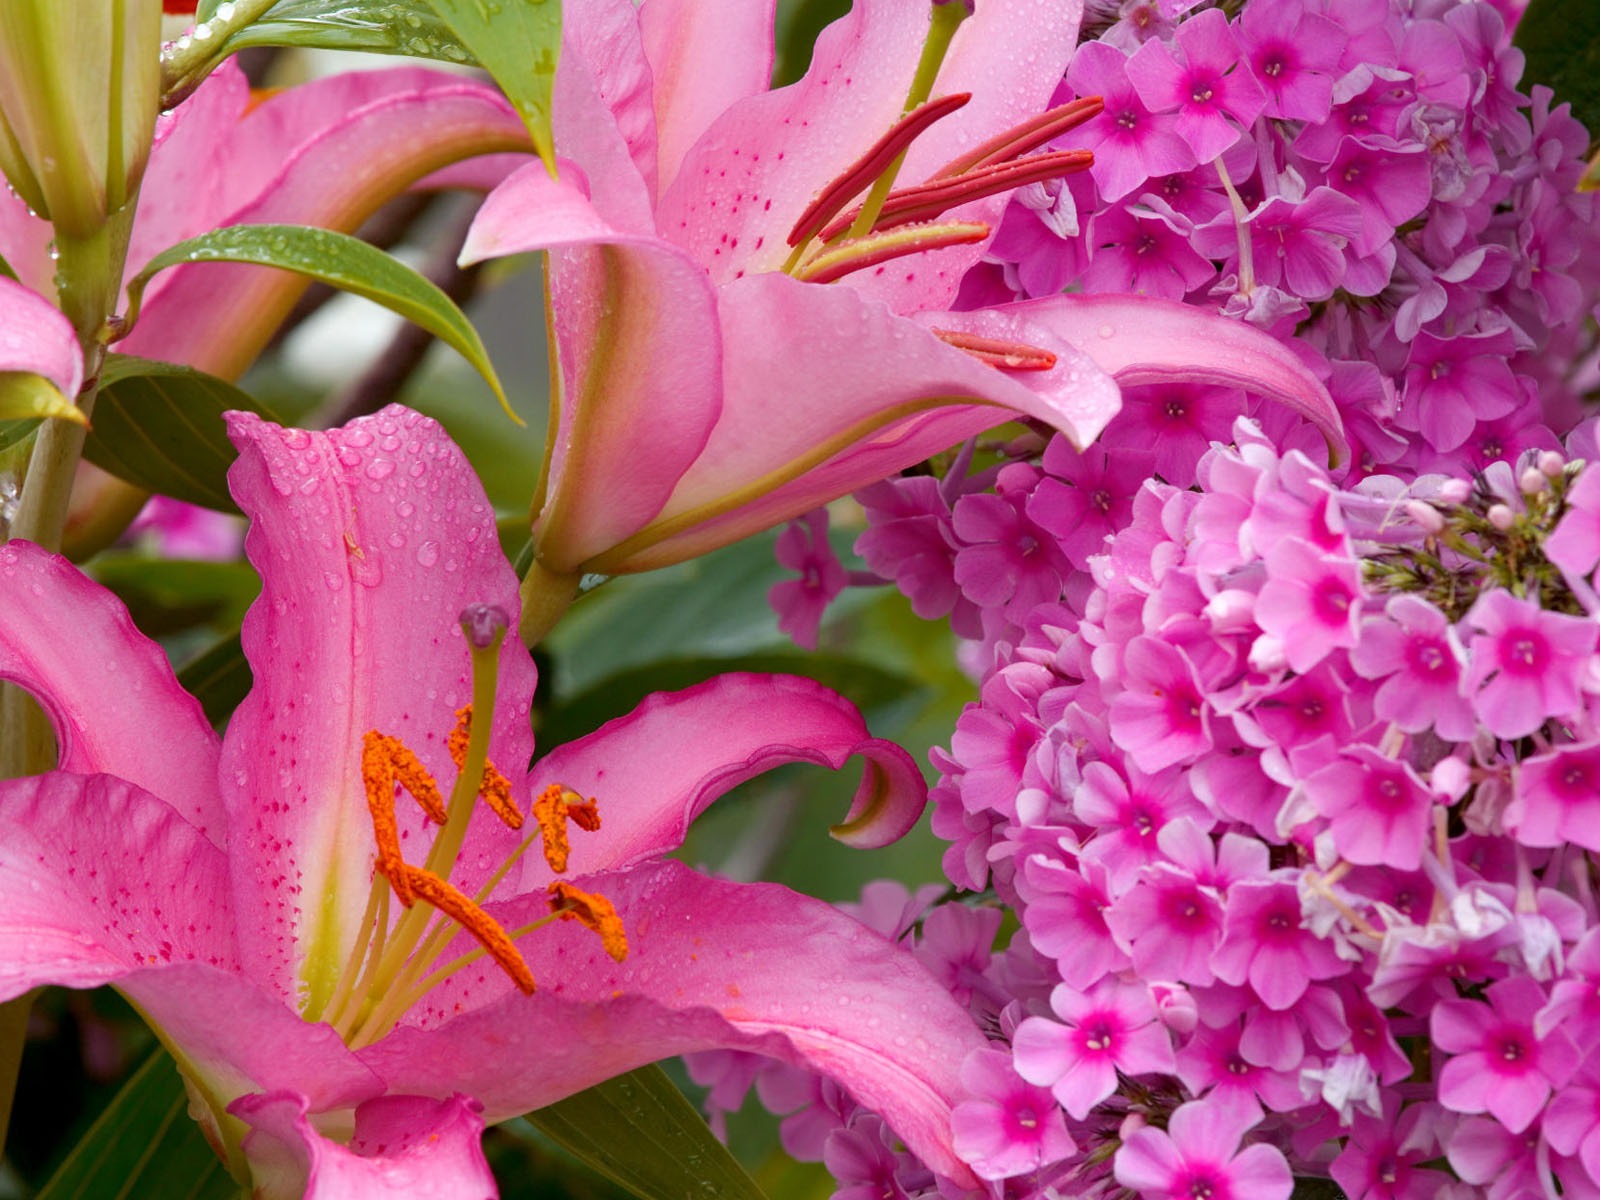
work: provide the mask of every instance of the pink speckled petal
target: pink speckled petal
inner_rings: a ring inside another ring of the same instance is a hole
[[[1050,296],[1009,306],[1015,312],[1077,346],[1124,386],[1179,381],[1238,387],[1286,405],[1313,424],[1326,440],[1332,455],[1341,460],[1349,455],[1339,413],[1323,384],[1282,342],[1242,322],[1177,302],[1145,296],[1107,295]]]
[[[483,1100],[490,1122],[558,1100],[626,1070],[671,1055],[718,1047],[755,1050],[833,1077],[885,1118],[918,1156],[941,1172],[972,1186],[972,1178],[951,1147],[950,1111],[964,1096],[957,1072],[967,1053],[985,1044],[977,1025],[911,955],[825,903],[774,885],[734,883],[706,877],[672,861],[576,881],[612,899],[630,936],[630,954],[623,964],[612,962],[590,931],[564,921],[521,942],[541,989],[532,997],[499,987],[494,1001],[438,1028],[404,1026],[359,1054],[395,1091],[437,1095],[463,1090]],[[451,980],[426,1000],[436,1020],[473,984]],[[527,920],[540,904],[536,896],[494,910],[508,926]],[[412,1021],[432,1023],[425,1011],[412,1013]]]
[[[940,342],[917,322],[900,317],[846,287],[803,284],[779,273],[742,278],[717,290],[723,333],[724,408],[709,444],[682,479],[652,527],[660,543],[599,558],[596,570],[639,570],[681,560],[779,522],[886,476],[1022,412],[1061,429],[1080,444],[1091,440],[1120,405],[1120,391],[1095,364],[1049,330],[1001,309],[984,314],[923,315],[926,323],[1046,342],[1061,358],[1049,371],[1005,372]],[[771,404],[773,380],[783,380],[783,404]],[[739,501],[737,510],[716,521],[730,500]],[[789,483],[802,464],[812,468]]]
[[[371,729],[403,739],[447,789],[455,774],[445,744],[458,708],[470,700],[470,656],[457,620],[468,604],[498,604],[517,627],[517,579],[501,553],[492,511],[473,469],[436,422],[397,405],[328,433],[279,428],[247,414],[229,414],[229,434],[241,452],[228,477],[235,497],[253,522],[245,547],[263,578],[263,591],[243,623],[244,647],[255,673],[255,687],[233,716],[224,744],[220,776],[229,818],[236,905],[253,916],[241,934],[241,960],[288,999],[304,979],[312,1005],[329,988],[354,935],[372,879],[373,838],[360,769],[361,739]],[[502,645],[491,759],[516,778],[533,751],[528,715],[536,676],[531,661],[513,633]],[[420,812],[400,805],[402,847],[419,862],[427,836]]]
[[[511,178],[486,200],[463,248],[464,262],[537,249],[552,249],[548,276],[563,384],[558,402],[559,414],[544,503],[535,529],[541,561],[554,570],[570,570],[633,534],[658,513],[682,475],[702,449],[723,407],[716,298],[703,272],[682,252],[655,237],[630,235],[608,224],[591,204],[575,169],[554,180],[536,163]]]
[[[658,195],[669,188],[686,153],[716,117],[733,104],[766,91],[772,73],[775,0],[648,0],[640,6],[638,17],[651,73],[658,140]]]
[[[221,850],[160,799],[114,776],[53,773],[0,783],[0,998],[8,999],[43,983],[85,988],[116,981],[152,965],[195,959],[228,970],[236,964],[226,861]]]
[[[14,541],[0,548],[0,675],[37,695],[51,718],[61,748],[59,766],[68,772],[113,774],[153,793],[218,846],[225,841],[225,818],[217,787],[218,740],[197,702],[177,683],[163,649],[138,632],[122,603],[67,561],[28,542]]]
[[[497,1195],[496,1184],[483,1153],[481,1105],[459,1094],[443,1100],[417,1096],[383,1096],[363,1103],[356,1109],[354,1136],[346,1146],[321,1135],[309,1119],[309,1103],[303,1094],[282,1091],[241,1097],[229,1109],[253,1128],[242,1145],[250,1164],[255,1196],[262,1200],[401,1200],[425,1195],[432,1200],[488,1200]]]
[[[466,157],[527,146],[526,130],[498,91],[473,81],[425,69],[407,68],[396,71],[347,73],[283,92],[244,117],[206,161],[206,171],[236,175],[218,194],[205,197],[212,214],[200,227],[249,223],[299,223],[352,231],[383,203],[429,173]],[[125,352],[189,365],[234,379],[260,350],[305,284],[301,277],[268,268],[202,262],[159,274],[148,290],[138,327],[117,348]],[[140,204],[164,210],[185,205],[184,173],[177,173],[171,189],[144,193]],[[181,214],[165,214],[154,227],[171,231],[186,226]],[[146,260],[130,257],[130,270],[140,269]]]
[[[0,371],[29,372],[43,376],[56,385],[68,400],[75,400],[82,381],[82,353],[70,321],[41,296],[12,280],[0,276]]]
[[[839,837],[853,845],[878,847],[903,836],[918,820],[926,800],[925,783],[913,760],[899,746],[871,737],[858,711],[847,700],[812,680],[790,676],[725,674],[683,691],[651,695],[631,713],[578,740],[557,748],[534,766],[532,792],[557,782],[597,801],[603,827],[596,833],[574,832],[570,871],[575,874],[623,868],[676,849],[693,820],[719,797],[738,784],[785,762],[814,762],[839,770],[853,755],[864,755],[868,770]],[[543,888],[552,877],[541,859],[528,855],[521,888]]]

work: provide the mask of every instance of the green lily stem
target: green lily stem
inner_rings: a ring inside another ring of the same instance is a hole
[[[203,38],[190,40],[184,48],[162,55],[162,82],[163,108],[170,109],[190,93],[221,60],[224,46],[233,35],[262,18],[279,0],[234,0],[232,17],[224,22],[215,18],[204,24],[209,33]]]
[[[563,574],[551,571],[535,557],[520,588],[522,604],[519,634],[530,650],[549,632],[578,596],[582,573]]]
[[[957,28],[968,15],[967,7],[958,0],[939,2],[931,4],[931,25],[903,110],[909,112],[925,102],[931,94]],[[851,238],[861,237],[872,229],[894,184],[905,157],[904,150],[873,184],[859,214],[846,235]]]

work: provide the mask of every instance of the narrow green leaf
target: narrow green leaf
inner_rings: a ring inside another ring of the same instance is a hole
[[[1555,103],[1570,102],[1574,116],[1590,130],[1592,138],[1600,127],[1600,6],[1592,0],[1531,0],[1517,25],[1512,41],[1525,54],[1526,64],[1520,87],[1526,93],[1534,84],[1545,84],[1553,90]]]
[[[237,454],[226,435],[221,415],[228,410],[253,411],[272,419],[273,414],[244,391],[226,381],[183,366],[117,355],[108,356],[85,456],[102,469],[141,488],[220,511],[238,512],[226,487],[226,473]]]
[[[168,1200],[237,1200],[242,1190],[223,1167],[187,1113],[187,1096],[172,1059],[159,1048],[135,1073],[40,1192],[36,1200],[75,1200],[87,1196],[111,1200],[158,1196]]]
[[[551,121],[553,87],[561,40],[561,10],[559,0],[427,0],[458,40],[495,80],[525,122],[536,150],[553,176],[556,170]]]
[[[215,726],[222,726],[248,693],[253,683],[251,668],[244,656],[240,635],[236,633],[219,641],[185,664],[177,673],[180,684],[199,701],[208,720]]]
[[[0,275],[13,281],[20,282],[20,281],[15,271],[2,255],[0,258]]]
[[[763,1192],[710,1130],[702,1116],[658,1066],[648,1066],[617,1077],[560,1102],[529,1114],[527,1120],[552,1140],[597,1171],[645,1200],[766,1200]]]
[[[80,424],[87,423],[80,409],[49,380],[33,372],[21,371],[0,371],[0,419],[11,421],[40,418],[61,418]]]
[[[4,451],[21,442],[34,433],[41,422],[37,419],[25,419],[21,420],[0,420],[0,451]]]
[[[254,45],[369,52],[429,59],[460,65],[475,65],[475,58],[425,0],[405,0],[401,2],[353,3],[349,0],[280,0],[266,15],[229,38],[224,48],[228,54]],[[215,0],[209,7],[212,12],[221,0]]]
[[[510,407],[478,334],[456,304],[428,279],[398,260],[355,237],[325,229],[294,225],[238,225],[215,230],[171,247],[148,262],[128,284],[128,321],[135,321],[143,290],[155,273],[175,265],[205,262],[245,263],[288,270],[373,301],[415,323],[458,351],[485,379],[514,423],[523,423]]]

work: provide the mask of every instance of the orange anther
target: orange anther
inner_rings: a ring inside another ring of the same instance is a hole
[[[512,797],[510,780],[491,762],[486,761],[478,793],[507,826],[513,830],[520,829],[524,819]],[[458,769],[464,766],[471,729],[472,709],[470,703],[457,711],[457,723],[447,739],[448,749]]]
[[[535,980],[530,969],[507,932],[480,907],[446,880],[428,871],[408,866],[402,863],[400,868],[415,895],[443,913],[478,941],[484,949],[507,973],[522,992],[532,994],[535,990]]]
[[[550,906],[553,914],[565,919],[577,920],[599,936],[606,951],[617,962],[624,961],[628,953],[628,944],[622,922],[611,902],[602,895],[584,892],[564,882],[558,881],[549,885]]]
[[[1049,350],[1029,344],[934,327],[930,331],[940,340],[990,365],[1006,369],[1042,371],[1054,367],[1058,357]]]
[[[363,737],[361,770],[374,831],[377,858],[376,869],[390,879],[396,895],[407,908],[411,906],[413,897],[406,882],[401,854],[394,798],[396,774],[387,736],[370,729]]]
[[[540,828],[545,859],[553,872],[560,874],[567,870],[570,848],[567,824],[568,819],[590,833],[600,828],[600,818],[596,800],[583,797],[560,784],[552,784],[545,788],[533,803],[532,812]]]

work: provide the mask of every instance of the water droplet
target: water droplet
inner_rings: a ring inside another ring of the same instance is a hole
[[[330,571],[324,572],[324,582],[326,586],[330,591],[335,592],[342,590],[344,579],[342,574]]]
[[[438,560],[440,549],[437,542],[430,540],[424,542],[418,547],[416,555],[418,563],[424,567],[432,567]]]
[[[384,479],[393,473],[396,464],[390,459],[378,458],[369,462],[365,471],[367,478],[375,481]]]

